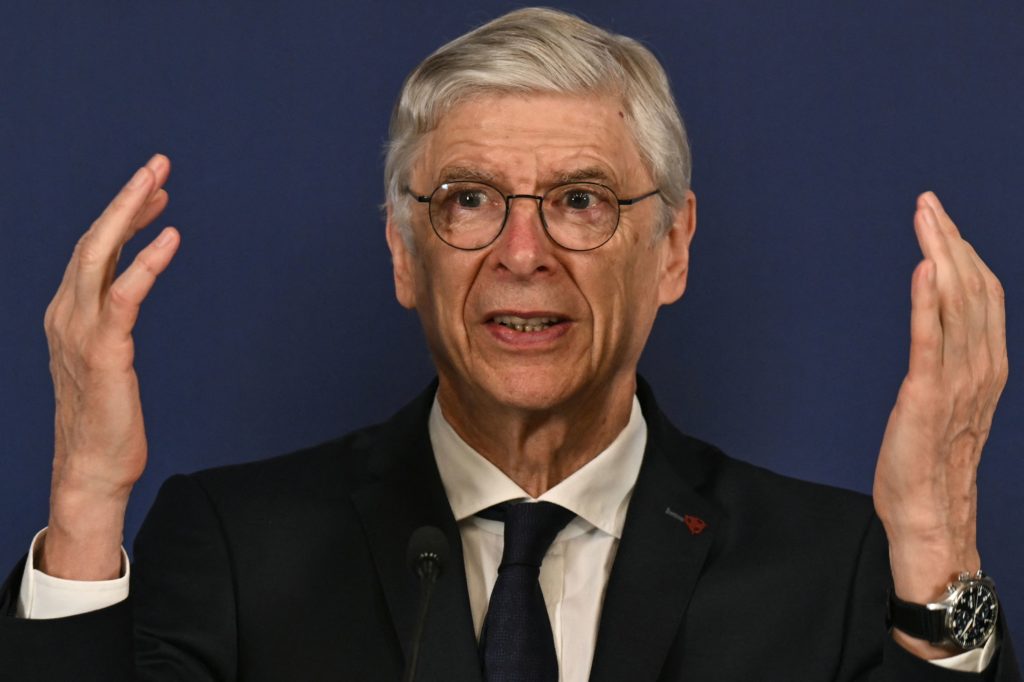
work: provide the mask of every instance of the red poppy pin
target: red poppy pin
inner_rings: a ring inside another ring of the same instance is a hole
[[[683,515],[683,521],[692,535],[698,535],[705,529],[707,525],[705,521],[698,517],[691,515]]]
[[[674,511],[670,508],[666,508],[665,513],[669,516],[684,523],[687,527],[691,535],[699,535],[707,526],[706,522],[699,517],[692,515],[681,515]]]

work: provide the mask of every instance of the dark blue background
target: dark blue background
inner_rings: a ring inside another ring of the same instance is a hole
[[[433,375],[415,317],[395,304],[380,214],[383,144],[390,107],[405,74],[440,43],[518,4],[504,2],[234,2],[5,3],[0,12],[0,438],[0,563],[13,564],[46,519],[53,409],[41,319],[76,239],[134,169],[157,150],[172,157],[171,204],[162,221],[181,227],[184,245],[144,309],[136,336],[152,460],[129,509],[129,541],[161,481],[171,473],[272,455],[325,439],[387,416]],[[878,444],[907,361],[910,274],[919,257],[911,225],[915,196],[933,188],[1007,288],[1011,369],[1018,360],[1024,287],[1020,209],[1024,169],[1024,7],[1017,3],[790,1],[782,10],[751,2],[588,2],[563,3],[599,24],[645,41],[666,64],[693,140],[699,220],[688,295],[660,317],[642,365],[664,407],[682,428],[742,458],[797,476],[869,492]],[[1020,374],[1011,374],[980,473],[980,541],[985,568],[999,580],[1011,623],[1024,624],[1024,552],[1021,541],[1024,428]]]

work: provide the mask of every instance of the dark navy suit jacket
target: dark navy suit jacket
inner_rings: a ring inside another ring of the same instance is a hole
[[[22,566],[16,568],[0,594],[0,678],[16,680],[268,680],[399,680],[414,625],[418,586],[405,561],[407,541],[417,527],[434,524],[446,534],[454,554],[435,590],[422,647],[418,681],[476,682],[480,676],[458,531],[432,455],[427,426],[433,386],[386,423],[292,455],[171,478],[165,483],[136,541],[130,600],[90,614],[48,621],[22,621],[13,617]],[[595,682],[831,680],[1019,680],[1016,660],[1007,636],[985,676],[952,673],[913,658],[892,642],[886,631],[885,602],[890,580],[885,537],[867,496],[787,478],[730,458],[713,447],[679,433],[659,410],[643,381],[638,393],[648,426],[648,444],[607,588],[591,677]]]

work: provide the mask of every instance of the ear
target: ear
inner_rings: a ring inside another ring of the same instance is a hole
[[[665,251],[659,287],[659,304],[666,305],[676,302],[683,294],[687,283],[689,256],[689,248],[696,229],[696,198],[694,193],[688,190],[685,201],[675,212],[673,223],[664,239],[663,247]]]
[[[386,210],[386,237],[389,249],[391,253],[396,296],[399,303],[407,309],[414,309],[416,305],[416,293],[413,255],[401,231],[397,225],[393,215],[392,207],[389,203]]]

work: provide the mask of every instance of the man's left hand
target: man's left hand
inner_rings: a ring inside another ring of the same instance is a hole
[[[875,507],[887,533],[895,591],[902,600],[922,604],[940,599],[948,585],[963,571],[976,572],[981,567],[976,542],[977,470],[999,397],[1007,380],[1004,296],[1001,284],[961,235],[933,192],[920,195],[913,223],[924,258],[914,271],[912,282],[911,343],[909,367],[888,422],[877,464],[873,490]],[[955,652],[894,631],[894,636],[903,647],[924,658],[939,658]]]

